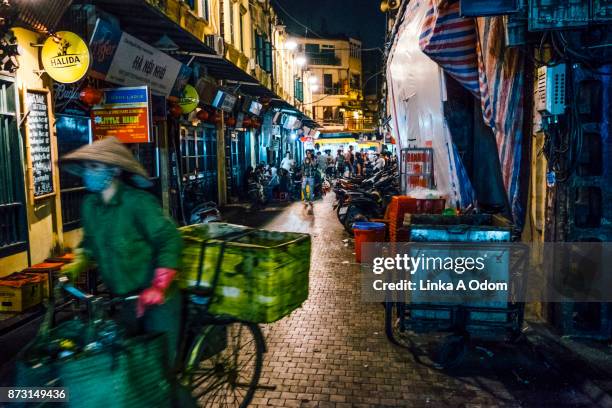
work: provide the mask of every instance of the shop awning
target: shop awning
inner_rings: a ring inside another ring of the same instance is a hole
[[[11,0],[10,5],[16,9],[17,21],[19,25],[23,25],[34,30],[45,32],[52,32],[65,12],[72,3],[72,0],[57,0],[51,1],[29,0]]]
[[[155,44],[165,35],[171,39],[181,50],[210,54],[214,54],[214,50],[205,44],[195,36],[181,27],[178,23],[174,21],[160,10],[153,5],[144,0],[96,0],[94,4],[102,10],[111,14],[119,20],[122,30],[150,44]],[[74,3],[81,4],[91,4],[91,0],[75,0]],[[161,50],[171,54],[172,50]]]
[[[150,44],[155,44],[165,35],[179,48],[174,50],[161,50],[185,63],[197,61],[206,69],[208,75],[219,80],[224,80],[231,84],[239,85],[239,92],[256,97],[267,97],[273,99],[280,99],[278,95],[263,85],[255,78],[220,55],[192,34],[187,31],[156,7],[145,0],[96,0],[96,6],[118,18],[122,29],[128,33]],[[286,101],[282,101],[283,108],[295,110],[297,116],[304,117],[302,113]],[[90,0],[75,0],[76,3],[86,4]],[[308,121],[313,121],[309,118],[305,117]]]

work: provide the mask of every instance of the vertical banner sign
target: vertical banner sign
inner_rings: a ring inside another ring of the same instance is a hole
[[[136,86],[144,84],[148,85],[152,93],[166,97],[171,96],[179,97],[193,70],[182,63],[143,41],[124,32],[112,25],[98,18],[90,43],[90,47],[92,55],[92,75],[112,83],[124,86]]]
[[[55,193],[53,179],[53,163],[51,143],[51,133],[49,117],[49,112],[48,93],[44,91],[25,90],[25,105],[27,117],[26,126],[26,131],[30,153],[31,181],[31,188],[34,198],[41,198]]]
[[[103,90],[103,98],[101,103],[92,108],[92,125],[94,138],[99,139],[110,136],[116,137],[124,143],[151,143],[151,107],[148,87],[142,86],[140,87],[129,87]]]

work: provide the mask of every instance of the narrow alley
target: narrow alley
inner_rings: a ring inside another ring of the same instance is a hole
[[[228,212],[231,221],[272,230],[311,233],[312,247],[309,298],[302,307],[278,322],[264,327],[268,349],[265,357],[260,389],[255,394],[252,406],[311,407],[485,407],[505,406],[514,407],[568,407],[593,406],[593,401],[569,386],[565,378],[552,370],[525,345],[516,348],[490,345],[494,357],[476,351],[458,372],[448,373],[417,363],[410,351],[392,345],[384,334],[384,311],[382,305],[362,302],[359,265],[354,262],[353,244],[336,219],[331,207],[333,197],[315,203],[314,215],[308,215],[302,204],[298,202],[285,206],[269,207],[259,213],[247,216],[241,211]],[[427,344],[419,345],[425,352],[429,349]]]

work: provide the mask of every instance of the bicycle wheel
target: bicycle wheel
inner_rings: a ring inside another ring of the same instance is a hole
[[[407,336],[408,336],[408,331],[402,321],[406,318],[406,312],[402,303],[396,302],[391,302],[387,301],[385,304],[385,333],[389,340],[396,345],[405,346],[409,343]]]
[[[189,383],[193,397],[201,407],[247,407],[253,397],[262,370],[264,347],[264,340],[260,328],[255,324],[236,321],[228,323],[219,323],[205,327],[202,334],[197,338],[190,354],[196,355],[189,373]],[[215,352],[211,356],[210,347]],[[218,338],[220,332],[224,338]],[[220,342],[223,346],[219,347]]]

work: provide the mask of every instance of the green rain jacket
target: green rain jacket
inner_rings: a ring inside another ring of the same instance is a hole
[[[144,289],[151,286],[155,269],[161,267],[179,269],[182,239],[176,225],[162,213],[162,209],[154,196],[145,191],[131,187],[123,183],[119,183],[118,190],[108,203],[104,203],[100,194],[93,194],[86,197],[83,204],[82,217],[84,236],[81,244],[84,254],[88,259],[96,262],[102,280],[114,295],[127,295]]]

